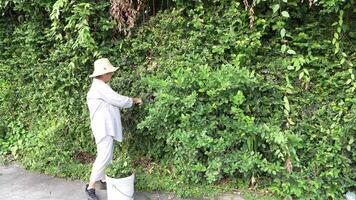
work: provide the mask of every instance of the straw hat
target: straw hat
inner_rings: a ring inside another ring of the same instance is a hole
[[[94,70],[93,74],[88,77],[92,77],[90,78],[96,77],[107,73],[114,72],[119,68],[114,67],[107,58],[103,58],[96,60],[94,63]]]

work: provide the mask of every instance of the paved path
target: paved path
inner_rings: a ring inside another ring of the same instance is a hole
[[[0,166],[0,188],[1,200],[86,200],[85,192],[84,191],[85,183],[80,181],[72,181],[53,177],[38,173],[26,171],[20,167],[14,166]],[[159,193],[155,193],[137,192],[135,195],[135,200],[180,200],[172,195]],[[240,196],[227,194],[223,196],[215,199],[224,200],[244,200]],[[101,200],[107,200],[106,191],[101,190],[97,190],[97,193]]]

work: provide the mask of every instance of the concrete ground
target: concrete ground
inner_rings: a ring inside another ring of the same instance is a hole
[[[85,191],[85,183],[80,181],[72,181],[53,177],[38,173],[26,171],[20,167],[11,165],[11,166],[0,166],[0,199],[5,200],[86,200]],[[174,196],[175,195],[159,193],[135,192],[135,200],[180,200]],[[226,194],[218,198],[213,198],[220,200],[244,200],[241,196]],[[106,191],[102,190],[96,190],[100,200],[106,200],[107,198]]]

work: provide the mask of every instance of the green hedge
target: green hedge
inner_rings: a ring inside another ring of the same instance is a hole
[[[253,188],[268,188],[281,197],[289,196],[299,199],[340,199],[346,191],[355,189],[355,155],[353,147],[355,132],[355,53],[353,49],[354,31],[353,1],[321,1],[310,6],[310,2],[290,1],[256,1],[253,17],[242,1],[192,1],[176,2],[175,6],[156,15],[142,25],[134,29],[128,38],[115,32],[115,23],[109,20],[109,2],[71,2],[60,0],[53,2],[25,3],[2,0],[0,9],[4,16],[0,20],[0,55],[1,91],[0,154],[11,154],[29,168],[65,177],[87,179],[90,171],[90,159],[78,159],[78,155],[86,155],[91,159],[95,154],[94,141],[91,134],[85,96],[91,81],[88,76],[92,71],[92,64],[96,58],[106,56],[120,69],[111,83],[114,89],[125,95],[141,95],[146,101],[145,106],[123,111],[123,118],[126,130],[126,147],[134,157],[138,166],[147,169],[147,163],[156,165],[177,183],[209,184],[214,185],[221,182],[243,180]],[[183,196],[191,195],[178,187],[154,185],[158,189],[169,189]],[[144,184],[140,183],[140,189],[156,189]]]

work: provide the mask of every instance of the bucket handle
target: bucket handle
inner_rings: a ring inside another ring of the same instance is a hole
[[[134,194],[131,196],[128,195],[124,193],[114,185],[111,186],[123,195],[129,198],[133,199]]]

